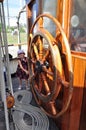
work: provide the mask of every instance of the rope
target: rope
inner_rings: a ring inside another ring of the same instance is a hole
[[[30,91],[22,90],[20,91],[19,91],[15,93],[14,92],[15,103],[15,107],[13,109],[13,114],[12,112],[13,118],[13,120],[17,128],[17,130],[49,130],[49,122],[48,118],[45,113],[42,112],[41,109],[30,104],[32,99],[32,93]],[[25,116],[27,116],[26,119],[25,121]]]

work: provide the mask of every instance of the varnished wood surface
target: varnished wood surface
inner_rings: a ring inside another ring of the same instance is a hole
[[[71,55],[72,53],[72,57],[73,67],[74,75],[74,79],[73,86],[78,87],[86,87],[85,84],[86,86],[86,53],[82,52],[78,52],[72,51]]]
[[[81,88],[74,88],[73,96],[71,102],[71,103],[68,110],[66,112],[63,116],[62,119],[62,123],[61,130],[79,130],[80,124],[81,126],[80,120],[82,112],[81,110],[82,108],[82,103],[83,93],[83,89]],[[82,129],[80,130],[84,130],[86,129]]]
[[[86,53],[84,52],[71,51],[72,57],[74,54],[74,57],[82,58],[83,60],[83,57],[86,61]]]
[[[84,55],[84,57],[80,56],[78,56],[72,55],[73,63],[74,79],[73,86],[76,87],[86,87],[84,86],[85,82],[85,80],[86,76],[85,78],[86,72],[86,59]]]
[[[61,130],[86,130],[86,124],[85,126],[86,118],[86,113],[85,115],[86,111],[86,53],[74,52],[72,54],[73,69],[74,73],[74,78],[73,85],[74,89],[73,91],[73,95],[70,106],[66,113],[63,115],[62,120],[62,125]]]

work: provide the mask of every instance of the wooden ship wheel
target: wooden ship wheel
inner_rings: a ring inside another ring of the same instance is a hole
[[[71,55],[68,41],[64,32],[60,24],[54,17],[49,14],[41,14],[43,15],[39,15],[39,16],[34,23],[30,31],[30,35],[29,40],[28,50],[29,64],[31,76],[31,88],[34,95],[36,101],[39,106],[44,110],[47,115],[51,117],[56,118],[62,115],[67,109],[70,103],[72,95],[73,89],[72,85],[73,81],[73,76]],[[58,40],[53,36],[52,36],[50,32],[46,30],[43,26],[43,18],[44,18],[46,17],[53,21],[54,23],[57,27],[57,31],[56,36]],[[69,77],[67,81],[64,71],[65,73],[63,65],[62,56],[61,52],[59,48],[58,41],[60,41],[60,38],[63,39],[64,45],[66,51],[65,52],[66,64],[68,68],[68,73]],[[64,101],[64,99],[61,99],[60,104],[59,102],[60,94],[63,94],[63,92],[66,88],[68,92],[67,97]],[[36,30],[35,31],[35,26],[38,29]]]

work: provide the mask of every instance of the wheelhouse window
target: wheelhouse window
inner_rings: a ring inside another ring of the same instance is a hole
[[[72,50],[86,52],[86,1],[84,0],[73,0],[73,6],[71,16],[71,26],[70,30],[71,34],[70,36],[71,48]]]
[[[57,5],[57,0],[45,0],[47,1],[43,0],[42,3],[43,3],[42,8],[42,13],[46,13],[50,14],[54,17],[56,17],[57,13],[56,15]],[[54,36],[55,36],[56,28],[55,24],[52,22],[53,21],[48,18],[45,18],[44,23],[44,27]],[[52,5],[52,3],[53,3],[53,4]]]

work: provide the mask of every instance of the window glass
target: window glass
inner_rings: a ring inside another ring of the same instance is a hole
[[[73,0],[73,7],[71,17],[71,31],[70,29],[71,32],[70,41],[72,44],[71,45],[71,49],[75,50],[76,51],[81,51],[86,52],[86,1],[84,0]]]
[[[54,17],[56,17],[57,4],[57,0],[45,0],[47,1],[43,0],[43,6],[42,13],[46,13],[50,14]],[[52,22],[53,21],[47,18],[45,18],[44,21],[44,27],[53,35],[55,35],[56,28],[55,24]],[[53,4],[52,5],[52,3],[53,3]]]

